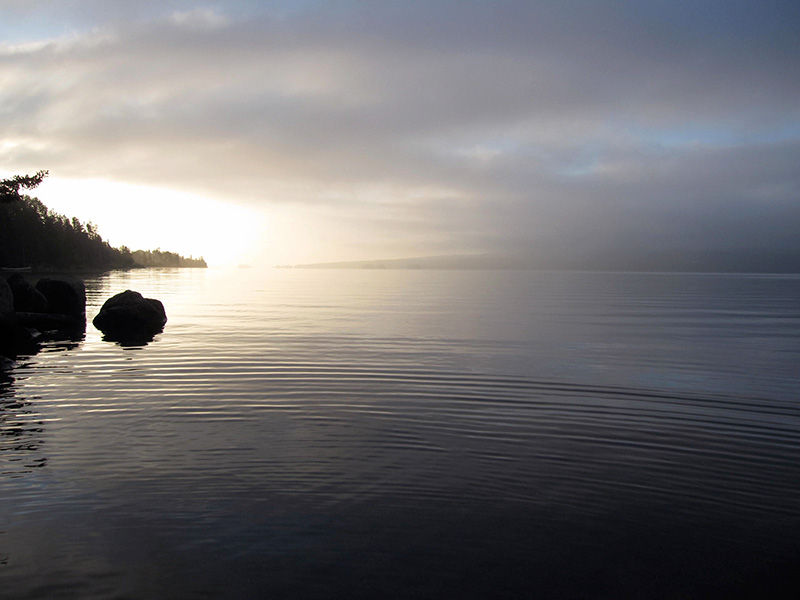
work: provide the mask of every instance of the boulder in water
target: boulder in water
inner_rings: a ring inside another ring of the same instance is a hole
[[[85,287],[83,281],[70,277],[42,278],[35,287],[17,273],[7,279],[0,277],[0,355],[10,358],[25,354],[32,354],[38,351],[42,340],[75,342],[82,339],[85,332]]]
[[[48,301],[46,297],[20,274],[15,274],[8,277],[7,282],[13,292],[14,308],[17,312],[21,311],[39,313],[44,313],[48,311]]]
[[[20,353],[29,353],[35,350],[30,332],[18,323],[14,307],[14,299],[12,289],[4,278],[0,277],[0,372],[9,364],[7,358],[14,358]]]
[[[55,314],[63,314],[78,317],[84,317],[86,304],[85,287],[83,281],[70,277],[61,277],[57,278],[42,278],[36,283],[36,288],[48,301],[48,312]]]
[[[15,353],[14,342],[15,332],[13,295],[10,287],[4,278],[0,277],[0,372],[2,372],[4,363],[3,356],[13,356]]]
[[[94,326],[104,333],[106,340],[136,344],[151,341],[156,334],[162,331],[167,319],[163,304],[158,300],[145,298],[137,291],[127,290],[110,298],[106,301],[93,321]]]

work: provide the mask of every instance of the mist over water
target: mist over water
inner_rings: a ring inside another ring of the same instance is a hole
[[[439,271],[185,270],[117,272],[87,280],[89,322],[107,297],[128,288],[163,301],[169,320],[163,333],[147,346],[126,348],[105,341],[90,325],[85,340],[70,349],[54,345],[18,364],[0,390],[0,598],[670,598],[781,597],[781,585],[797,590],[800,552],[800,407],[798,403],[800,348],[800,276],[497,271]]]

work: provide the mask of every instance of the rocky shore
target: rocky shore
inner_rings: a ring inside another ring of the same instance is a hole
[[[34,286],[20,274],[12,274],[8,278],[0,276],[0,357],[15,359],[18,355],[34,353],[41,342],[53,340],[78,340],[85,334],[86,322],[86,299],[84,282],[79,279],[71,277],[46,277],[39,279]]]
[[[5,277],[0,273],[0,370],[6,367],[19,356],[33,354],[38,351],[41,343],[54,340],[79,341],[84,337],[86,330],[86,295],[84,281],[73,277],[42,277],[34,285],[18,272]],[[104,333],[104,339],[126,345],[146,344],[162,330],[167,320],[166,313],[160,301],[143,297],[137,292],[127,290],[108,299],[93,322],[96,327]]]

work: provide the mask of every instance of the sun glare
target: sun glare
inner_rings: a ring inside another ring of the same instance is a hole
[[[31,192],[53,211],[95,224],[101,236],[113,246],[127,246],[132,250],[157,248],[195,257],[203,256],[211,266],[227,265],[253,261],[266,226],[264,215],[256,210],[188,193],[156,188],[104,181],[59,179],[51,177]]]

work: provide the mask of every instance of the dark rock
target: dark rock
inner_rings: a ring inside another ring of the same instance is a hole
[[[56,314],[62,314],[80,317],[85,316],[86,299],[84,282],[78,279],[67,277],[61,278],[41,278],[36,285],[36,289],[44,295],[48,302],[48,312]]]
[[[0,318],[0,362],[5,357],[12,358],[16,357],[19,350],[21,333],[19,326],[14,322],[8,319]]]
[[[133,344],[146,343],[152,340],[155,335],[162,331],[167,319],[163,305],[159,300],[145,298],[138,292],[127,290],[114,296],[106,301],[93,321],[94,326],[104,333],[106,340]]]
[[[0,354],[9,357],[15,357],[21,355],[32,355],[39,351],[38,343],[39,335],[34,331],[24,326],[17,322],[0,323],[0,335],[3,339],[0,350]]]
[[[85,319],[68,315],[31,312],[23,312],[21,311],[16,313],[17,322],[24,327],[36,329],[40,331],[64,330],[85,329]]]
[[[14,299],[12,290],[9,284],[4,278],[0,277],[0,320],[12,318],[14,310]]]
[[[22,311],[42,313],[47,312],[48,308],[48,303],[47,298],[20,274],[15,274],[6,279],[13,293],[14,305],[15,311]]]
[[[6,363],[2,359],[2,357],[12,357],[16,355],[16,347],[17,327],[13,307],[13,294],[9,285],[5,279],[0,276],[0,362]]]
[[[82,281],[72,278],[43,278],[33,287],[22,276],[15,274],[7,280],[0,276],[0,356],[15,358],[22,355],[32,355],[39,351],[43,341],[67,342],[67,347],[72,347],[84,337],[86,324],[85,313],[85,288]]]
[[[11,311],[7,311],[7,300],[3,298],[0,310],[0,362],[6,363],[8,361],[2,361],[2,357],[13,359],[22,354],[32,354],[36,352],[37,346],[33,333],[19,323],[15,314]],[[5,280],[0,279],[0,296],[5,296],[5,290],[9,289],[5,285]]]

